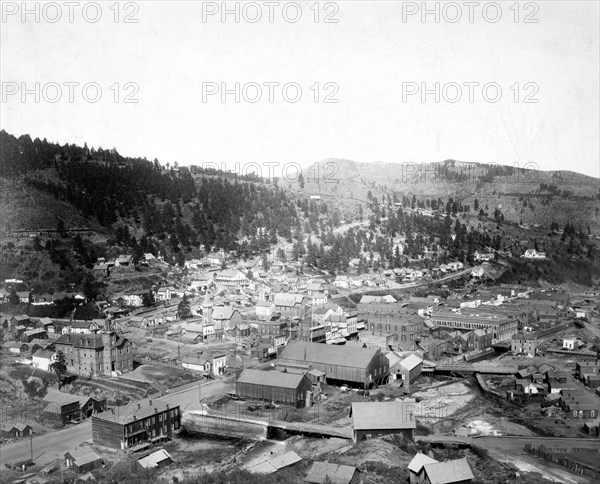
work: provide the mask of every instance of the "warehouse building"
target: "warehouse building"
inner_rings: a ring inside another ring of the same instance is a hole
[[[345,383],[356,387],[367,388],[387,382],[389,375],[389,361],[378,348],[354,348],[343,346],[327,345],[305,342],[290,342],[284,349],[279,358],[282,365],[289,365],[301,363],[310,364],[312,368],[325,373],[326,380],[334,384]]]
[[[307,396],[314,386],[306,374],[291,373],[275,371],[266,371],[250,369],[244,369],[236,382],[236,393],[238,396],[257,400],[263,400],[291,404],[297,404],[306,402]]]
[[[409,439],[413,438],[416,427],[416,421],[414,415],[415,404],[397,401],[392,401],[388,402],[352,402],[350,412],[350,416],[352,420],[353,436],[353,442],[356,444],[364,439],[371,438],[383,435],[396,434],[401,434]]]

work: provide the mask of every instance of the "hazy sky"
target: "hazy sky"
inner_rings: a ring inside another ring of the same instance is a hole
[[[2,128],[17,136],[26,133],[53,141],[117,148],[121,154],[184,164],[294,162],[305,166],[333,156],[359,161],[426,162],[452,159],[571,170],[599,177],[599,1],[489,2],[426,2],[431,12],[422,18],[422,2],[364,1],[316,2],[238,2],[239,23],[232,12],[222,18],[223,2],[161,1],[80,3],[71,7],[64,2],[26,4],[32,12],[23,17],[22,2],[2,2],[3,17],[1,26]],[[223,86],[232,91],[222,100],[220,91]],[[439,99],[436,103],[435,83],[439,83]],[[422,99],[422,87],[432,91]],[[235,12],[236,1],[225,5]],[[234,84],[240,84],[238,103]]]

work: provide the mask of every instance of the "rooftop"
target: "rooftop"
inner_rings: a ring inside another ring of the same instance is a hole
[[[305,479],[305,482],[317,484],[323,484],[327,483],[336,484],[349,484],[357,470],[356,467],[337,464],[333,464],[326,462],[314,462]]]
[[[424,465],[425,471],[431,484],[448,484],[473,479],[474,477],[466,458],[463,458],[445,462],[429,463]]]
[[[280,356],[280,360],[287,360],[302,361],[343,366],[361,368],[366,368],[371,361],[380,351],[378,348],[361,348],[330,345],[326,347],[323,344],[292,341],[286,346]]]
[[[389,402],[352,402],[351,406],[350,415],[352,419],[352,425],[354,430],[371,430],[378,429],[382,430],[387,429],[391,430],[398,429],[416,429],[416,423],[413,412],[415,404],[396,401]]]
[[[125,425],[165,411],[171,409],[179,408],[178,404],[170,406],[166,403],[159,400],[146,399],[141,401],[133,403],[124,407],[119,407],[114,409],[110,409],[94,416],[93,418],[112,421]]]
[[[273,387],[290,388],[294,389],[298,387],[305,375],[301,374],[275,371],[266,371],[250,369],[244,369],[237,380],[240,383],[244,383],[267,386]]]

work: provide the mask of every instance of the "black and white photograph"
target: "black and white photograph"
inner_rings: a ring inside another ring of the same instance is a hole
[[[153,0],[0,1],[0,482],[18,484],[600,484],[600,1],[596,0],[345,0],[251,1]]]

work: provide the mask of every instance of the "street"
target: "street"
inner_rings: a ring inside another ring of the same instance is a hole
[[[92,430],[91,421],[86,421],[73,426],[33,438],[33,457],[36,464],[46,464],[58,458],[63,459],[64,453],[87,441],[92,441]],[[218,380],[203,383],[200,391],[197,384],[192,385],[186,385],[184,389],[179,391],[176,390],[158,399],[173,405],[179,405],[182,412],[199,408],[199,398],[206,398],[222,393],[227,393],[233,389],[233,384]],[[31,455],[31,440],[26,438],[14,443],[0,446],[0,469],[5,469],[5,464],[29,459]]]

